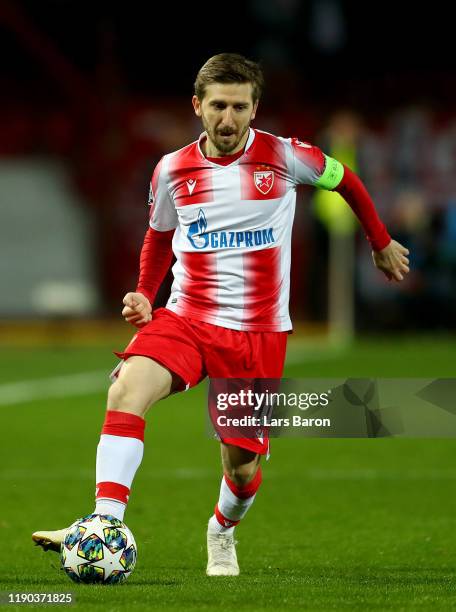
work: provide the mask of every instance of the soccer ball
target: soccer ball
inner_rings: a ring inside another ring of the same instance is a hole
[[[110,515],[91,514],[75,521],[69,529],[61,546],[61,567],[74,582],[115,584],[125,581],[134,569],[137,556],[137,547],[132,533],[124,523]]]

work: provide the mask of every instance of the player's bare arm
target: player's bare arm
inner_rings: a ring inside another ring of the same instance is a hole
[[[386,247],[379,251],[373,251],[372,255],[375,266],[383,272],[389,280],[394,280],[398,282],[404,280],[405,275],[410,272],[409,265],[409,260],[407,256],[409,255],[409,250],[395,240],[392,240]]]

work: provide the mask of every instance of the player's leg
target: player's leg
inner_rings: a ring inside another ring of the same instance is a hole
[[[268,432],[264,431],[261,438],[253,437],[254,432],[247,428],[241,428],[235,437],[226,437],[218,430],[222,443],[222,460],[224,473],[222,479],[218,503],[208,525],[208,575],[237,575],[239,571],[236,556],[234,537],[235,527],[251,507],[261,482],[260,455],[269,455],[269,445]],[[210,377],[214,379],[241,379],[239,384],[253,384],[261,386],[264,382],[270,390],[282,374],[285,357],[287,334],[280,332],[248,333],[218,328],[212,339],[207,368]],[[214,405],[209,405],[211,416],[214,423]],[[219,561],[213,562],[216,557]]]
[[[221,450],[223,473],[219,498],[214,514],[210,520],[210,525],[214,531],[221,533],[232,533],[235,527],[245,515],[252,504],[256,493],[261,483],[260,455],[252,451],[221,442]]]
[[[96,471],[96,505],[93,513],[111,515],[122,520],[135,474],[142,460],[144,445],[145,414],[151,405],[168,395],[177,383],[170,371],[150,358],[141,356],[131,356],[123,364],[117,379],[109,389],[106,415],[97,450]],[[52,531],[37,531],[32,536],[33,541],[45,549],[58,551],[68,528]]]
[[[123,353],[116,353],[124,360],[117,379],[109,390],[106,416],[97,452],[97,488],[95,513],[108,513],[122,519],[134,475],[141,462],[143,451],[144,416],[150,406],[173,391],[192,387],[202,380],[205,374],[197,338],[192,328],[185,320],[166,309],[159,309],[154,312],[153,320],[136,334]],[[66,529],[52,532],[37,532],[31,537],[44,548],[58,550]]]
[[[210,518],[207,531],[208,563],[206,572],[209,576],[232,575],[238,575],[239,571],[234,540],[234,528],[241,521],[254,501],[256,493],[261,483],[260,455],[249,450],[221,442],[221,449],[223,473],[218,502],[215,507],[214,515]]]
[[[132,355],[124,362],[117,379],[110,388],[108,393],[107,410],[97,450],[96,471],[96,505],[94,513],[111,515],[122,520],[129,497],[132,481],[142,461],[144,446],[145,415],[151,405],[168,396],[179,382],[166,367],[147,357]]]

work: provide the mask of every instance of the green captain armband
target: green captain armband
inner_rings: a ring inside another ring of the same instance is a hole
[[[326,163],[324,172],[323,173],[316,182],[315,185],[320,188],[328,190],[332,190],[339,185],[343,177],[344,173],[344,168],[342,164],[336,160],[324,154],[325,159]]]

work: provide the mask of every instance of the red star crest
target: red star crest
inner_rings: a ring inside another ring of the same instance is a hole
[[[270,170],[263,170],[259,171],[254,171],[254,182],[257,189],[264,195],[268,194],[272,188],[274,181],[274,172]]]

